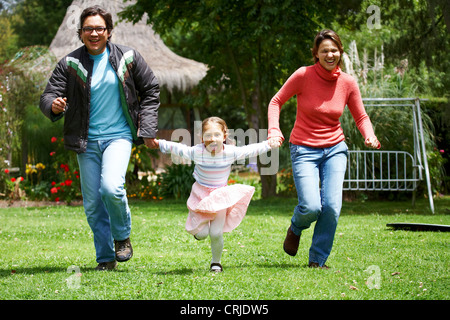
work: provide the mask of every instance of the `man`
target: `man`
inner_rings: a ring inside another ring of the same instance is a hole
[[[159,86],[156,78],[142,57],[136,50],[110,42],[113,25],[111,14],[95,5],[86,9],[81,14],[78,35],[84,45],[66,56],[56,66],[40,100],[40,107],[43,113],[54,122],[64,116],[64,138],[65,148],[76,152],[79,165],[83,203],[88,222],[93,232],[98,265],[95,270],[113,270],[117,265],[117,261],[122,262],[129,260],[133,254],[130,238],[131,228],[131,215],[124,186],[126,172],[131,152],[132,144],[144,144],[150,148],[155,148],[159,103]]]

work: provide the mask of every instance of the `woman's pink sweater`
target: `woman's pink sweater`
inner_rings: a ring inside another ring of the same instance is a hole
[[[339,120],[347,104],[359,130],[365,139],[374,136],[373,127],[364,107],[358,86],[354,78],[337,68],[332,72],[327,71],[318,62],[314,65],[300,68],[294,72],[271,101],[268,108],[268,119],[269,123],[268,138],[279,137],[284,138],[279,126],[279,117],[282,105],[292,97],[297,94],[297,111],[296,120],[289,141],[294,144],[321,148],[333,146],[345,139],[343,131]]]

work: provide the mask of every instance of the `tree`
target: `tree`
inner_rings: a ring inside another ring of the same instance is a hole
[[[21,0],[0,0],[0,12],[9,11],[16,6],[17,2]]]
[[[380,54],[383,45],[386,65],[398,66],[402,60],[407,59],[409,71],[413,69],[419,74],[414,78],[421,94],[436,96],[448,96],[448,87],[450,83],[450,75],[448,71],[450,67],[450,59],[447,54],[447,49],[450,45],[450,2],[446,0],[398,0],[394,1],[370,0],[364,0],[361,4],[361,10],[356,13],[351,23],[342,23],[335,26],[345,44],[355,39],[359,48],[369,51],[378,48]],[[380,24],[378,28],[370,27],[371,17],[374,13],[370,11],[370,7],[378,9]]]
[[[14,11],[21,18],[14,23],[14,31],[18,36],[18,42],[20,47],[24,47],[34,45],[45,45],[49,46],[55,35],[63,19],[68,6],[72,3],[72,0],[25,0],[22,2],[18,3]]]
[[[364,70],[363,74],[368,77],[368,81],[359,81],[360,87],[364,97],[374,96],[383,97],[419,97],[429,99],[423,106],[424,117],[431,117],[429,124],[429,130],[425,127],[425,132],[430,138],[428,151],[441,150],[442,154],[438,154],[432,158],[440,161],[433,161],[429,158],[430,171],[442,171],[442,167],[450,173],[450,159],[448,151],[450,147],[450,111],[449,91],[450,79],[450,59],[447,54],[450,43],[450,2],[446,0],[398,0],[394,1],[370,0],[364,0],[361,4],[361,10],[357,12],[352,23],[335,26],[344,43],[356,42],[360,51],[367,59],[360,57],[369,67]],[[369,18],[375,12],[367,10],[370,6],[377,8],[380,20],[380,28],[372,28]],[[388,119],[389,115],[380,113],[370,119],[379,127],[387,124],[380,116]],[[382,130],[383,134],[390,139],[395,136],[388,130]],[[403,124],[396,115],[392,117],[399,124]],[[376,55],[380,59],[383,53],[382,63],[376,61]],[[447,176],[447,186],[449,190],[450,182]],[[434,177],[435,183],[439,180]]]
[[[18,48],[17,42],[19,37],[15,34],[14,34],[12,25],[11,21],[15,19],[16,17],[5,10],[0,12],[0,30],[3,30],[0,34],[0,64],[4,63],[4,61],[8,60],[17,52]]]
[[[311,47],[315,34],[335,18],[328,1],[294,0],[275,1],[271,0],[196,0],[192,1],[172,0],[163,1],[151,0],[138,0],[135,4],[127,7],[122,16],[137,23],[146,12],[154,30],[175,47],[180,54],[205,63],[210,67],[207,77],[200,83],[200,91],[204,94],[195,103],[207,105],[209,111],[224,117],[227,122],[242,115],[244,120],[239,123],[233,122],[233,127],[237,124],[258,130],[267,128],[267,107],[272,97],[291,73],[302,65],[311,64]],[[262,197],[276,195],[276,176],[261,175]],[[341,5],[341,10],[347,10]],[[283,134],[288,137],[289,132]]]

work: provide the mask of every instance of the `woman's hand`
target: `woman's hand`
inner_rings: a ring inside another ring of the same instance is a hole
[[[374,137],[370,137],[365,140],[365,145],[368,147],[375,149],[380,149],[381,147],[381,145],[376,136],[372,136]]]
[[[283,141],[284,140],[280,137],[273,137],[268,139],[268,143],[271,148],[279,148],[281,145]]]

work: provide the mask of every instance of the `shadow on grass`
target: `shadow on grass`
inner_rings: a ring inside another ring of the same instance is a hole
[[[0,269],[0,278],[5,277],[17,275],[25,275],[46,274],[53,274],[60,273],[67,274],[69,277],[73,272],[68,271],[68,267],[54,267],[46,266],[44,267],[31,267],[27,268],[21,267],[6,269]],[[99,271],[95,269],[97,265],[90,266],[84,266],[79,268],[81,273],[87,272],[100,273],[115,272],[122,273],[131,272],[128,270],[120,269],[120,265],[115,269],[111,271]]]
[[[26,268],[20,267],[14,268],[16,267],[5,269],[0,269],[0,277],[4,277],[18,275],[29,275],[38,274],[43,273],[41,274],[62,273],[67,273],[67,268],[65,267],[51,267],[48,266],[44,267],[32,267]]]
[[[308,268],[308,265],[304,263],[272,263],[274,264],[266,263],[260,263],[256,262],[256,263],[247,264],[235,265],[231,265],[226,268],[233,269],[237,269],[250,268],[248,269],[257,268],[265,268],[272,269],[272,268],[276,269],[280,268],[285,269],[289,269],[296,268],[294,269],[303,268]]]
[[[280,268],[285,269],[289,269],[308,268],[308,265],[303,263],[283,263],[279,264],[259,263],[253,263],[249,264],[246,263],[237,265],[230,264],[232,265],[223,264],[224,271],[233,269],[236,270],[248,269],[263,268],[277,269]],[[151,272],[154,274],[163,276],[170,275],[178,275],[182,276],[192,274],[205,273],[209,273],[209,268],[181,268],[179,269],[174,269],[165,271]]]
[[[431,211],[428,199],[418,199],[414,205],[408,200],[369,200],[363,201],[359,200],[343,202],[341,215],[369,215],[373,214],[384,215],[409,214],[420,215],[434,215]],[[297,203],[297,198],[289,198],[274,197],[266,199],[253,200],[250,205],[248,210],[248,214],[262,215],[261,214],[281,216],[291,216]],[[443,196],[434,199],[435,214],[450,215],[450,196]]]
[[[198,269],[186,268],[182,268],[180,269],[176,269],[164,271],[154,272],[154,274],[159,275],[163,275],[161,276],[168,275],[185,275],[192,274],[198,272]]]

